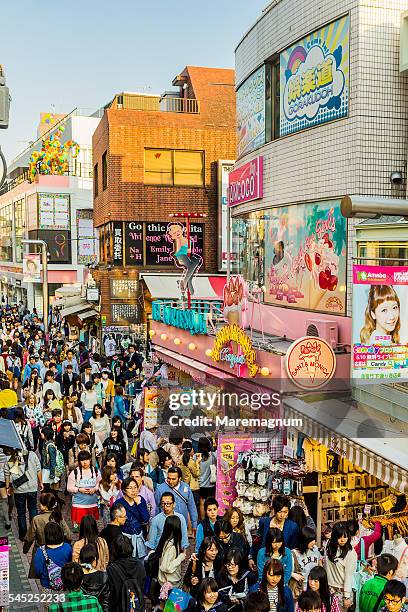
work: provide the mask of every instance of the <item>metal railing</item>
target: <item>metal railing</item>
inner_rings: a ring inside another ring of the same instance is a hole
[[[111,108],[130,110],[165,112],[196,114],[200,113],[198,100],[190,98],[168,97],[164,97],[151,95],[135,94],[118,94],[115,98],[112,104]]]
[[[93,168],[91,164],[86,164],[73,160],[68,169],[64,174],[66,176],[74,176],[80,178],[93,178]],[[0,195],[1,195],[10,191],[23,182],[28,180],[28,169],[25,169],[19,176],[5,183],[0,190]]]
[[[212,335],[212,334],[216,333],[219,324],[224,321],[223,308],[223,302],[219,300],[192,299],[190,309],[191,310],[204,317],[207,324],[207,333]],[[164,309],[169,307],[180,310],[188,310],[187,301],[166,299],[161,299],[157,300],[154,300],[155,309],[161,319],[164,313]]]

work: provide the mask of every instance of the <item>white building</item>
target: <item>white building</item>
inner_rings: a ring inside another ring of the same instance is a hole
[[[22,271],[23,239],[39,239],[47,241],[49,256],[48,281],[50,297],[54,295],[55,290],[63,285],[81,285],[86,281],[87,265],[97,260],[98,247],[97,239],[93,226],[93,191],[92,136],[100,120],[100,111],[91,116],[77,109],[67,115],[50,118],[50,115],[42,114],[38,131],[39,138],[9,164],[7,181],[0,196],[0,294],[9,304],[23,300],[30,309],[34,306],[42,310],[42,288],[40,284],[24,283]],[[71,139],[80,146],[78,157],[69,156],[69,169],[65,175],[38,175],[32,183],[28,179],[28,167],[32,152],[41,150],[43,138],[52,135],[62,124],[65,128],[60,138],[62,145]],[[29,252],[35,252],[35,247],[31,246]]]

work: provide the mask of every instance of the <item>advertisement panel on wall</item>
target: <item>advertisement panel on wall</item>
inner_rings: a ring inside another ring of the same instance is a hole
[[[217,472],[221,477],[217,478],[216,491],[216,498],[218,502],[220,514],[225,512],[231,505],[234,500],[237,496],[235,475],[237,467],[237,462],[239,453],[251,450],[253,445],[253,440],[249,435],[226,434],[218,436],[217,451]]]
[[[408,267],[397,267],[354,265],[353,270],[353,316],[352,377],[357,379],[374,380],[408,379]]]
[[[69,216],[70,198],[69,194],[38,193],[39,229],[54,229],[69,230]]]
[[[49,256],[49,263],[61,263],[66,264],[71,263],[71,233],[67,231],[40,230],[37,232],[29,232],[29,239],[35,239],[44,240],[47,244]]]
[[[261,66],[240,86],[236,93],[237,125],[237,152],[239,157],[250,152],[265,143],[265,66]]]
[[[23,253],[23,283],[41,283],[41,254],[35,254]]]
[[[349,16],[347,15],[313,32],[280,54],[280,136],[284,136],[310,127],[347,116],[349,97]]]
[[[228,242],[227,238],[228,216],[228,180],[229,174],[234,165],[234,161],[220,160],[218,162],[218,269],[221,271],[227,271],[227,254]]]
[[[265,246],[264,250],[265,264],[265,302],[271,304],[344,315],[346,306],[346,221],[340,211],[340,201],[326,201],[275,208],[265,211]]]
[[[259,156],[247,163],[246,163],[231,171],[228,176],[228,205],[233,206],[258,199],[263,198],[263,156]]]
[[[86,264],[94,262],[97,260],[98,245],[93,222],[93,211],[88,209],[76,210],[77,242],[77,260],[78,264]]]

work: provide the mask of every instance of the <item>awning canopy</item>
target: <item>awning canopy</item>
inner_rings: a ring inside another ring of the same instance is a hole
[[[63,309],[60,311],[61,317],[65,317],[74,314],[85,311],[85,310],[89,310],[90,306],[90,304],[85,301],[79,304],[74,305]]]
[[[142,273],[140,276],[145,282],[153,299],[176,299],[180,298],[181,294],[179,286],[179,282],[182,276],[179,274],[168,275],[160,273]],[[223,290],[226,280],[226,276],[196,276],[193,281],[195,292],[191,299],[201,299],[218,300],[223,298]]]
[[[88,318],[97,316],[98,314],[99,313],[95,310],[93,309],[82,312],[78,314],[79,319],[83,320]]]
[[[0,421],[0,447],[6,446],[12,448],[20,450],[23,448],[22,442],[20,436],[17,431],[15,425],[14,421],[7,419],[2,418]]]
[[[228,379],[228,374],[222,371],[185,356],[166,349],[159,346],[153,345],[154,351],[157,356],[167,363],[191,375],[196,380],[200,379],[204,381],[206,375],[217,379],[226,380]]]
[[[374,418],[353,406],[334,399],[308,403],[299,398],[285,398],[284,403],[285,409],[284,418],[301,419],[303,424],[301,431],[307,436],[319,442],[388,485],[402,493],[408,494],[408,451],[406,434],[392,429],[390,424]]]

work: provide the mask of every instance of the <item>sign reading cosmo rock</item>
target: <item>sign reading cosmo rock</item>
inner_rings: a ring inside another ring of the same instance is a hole
[[[254,200],[259,199],[263,197],[263,156],[258,156],[257,158],[231,171],[228,178],[228,205],[233,206]]]
[[[254,377],[258,371],[258,366],[256,363],[256,353],[253,347],[251,340],[242,328],[235,324],[223,327],[217,333],[212,351],[212,359],[216,362],[222,361],[228,363],[231,369],[237,368],[237,374],[241,376],[241,367],[246,365],[249,377]]]

